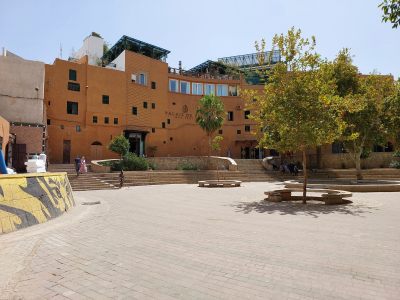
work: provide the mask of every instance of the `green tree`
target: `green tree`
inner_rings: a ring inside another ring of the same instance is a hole
[[[368,157],[371,150],[374,145],[384,145],[392,135],[396,124],[392,122],[397,118],[394,111],[395,107],[395,101],[389,102],[386,97],[393,95],[394,89],[393,78],[390,76],[383,76],[374,74],[366,75],[360,75],[357,67],[353,65],[351,57],[348,49],[343,49],[339,53],[335,60],[328,66],[331,70],[330,74],[335,82],[336,88],[336,93],[341,99],[349,101],[356,108],[351,111],[345,111],[342,117],[345,126],[340,140],[344,142],[344,147],[355,163],[357,179],[362,179],[361,166],[361,159]]]
[[[221,150],[221,142],[223,141],[223,137],[219,135],[218,135],[213,138],[211,143],[211,147],[213,151],[217,151],[219,153]],[[217,179],[219,182],[220,177],[219,170],[218,160],[217,162]]]
[[[129,146],[130,148],[129,141],[129,140],[122,135],[119,135],[114,137],[108,146],[108,149],[120,155],[121,159],[122,159],[124,155],[126,155],[129,151]]]
[[[218,130],[222,127],[224,120],[225,112],[223,102],[217,97],[213,95],[206,95],[199,100],[199,105],[196,112],[196,121],[199,126],[206,132],[208,139],[208,156],[210,156],[211,149],[212,145],[212,135]]]
[[[385,98],[383,106],[383,112],[384,114],[383,119],[384,125],[387,131],[388,135],[388,139],[393,142],[398,151],[400,148],[400,77],[395,83],[395,92],[390,96]]]
[[[330,143],[340,136],[343,126],[341,115],[344,109],[347,109],[340,100],[340,97],[334,95],[335,87],[333,80],[329,79],[329,68],[325,67],[319,56],[315,51],[315,38],[302,38],[301,31],[291,28],[286,35],[275,35],[272,41],[272,50],[279,49],[282,60],[273,67],[271,71],[267,71],[269,80],[265,85],[263,93],[259,95],[255,91],[247,90],[242,93],[253,110],[252,117],[258,124],[262,132],[259,142],[261,147],[272,148],[282,152],[291,151],[301,151],[303,158],[303,203],[306,203],[307,183],[307,150],[325,144]],[[258,53],[263,53],[265,44],[263,40],[261,46],[257,45]],[[252,102],[254,98],[258,101]],[[261,54],[261,59],[265,58]]]
[[[378,6],[382,9],[383,13],[382,20],[384,22],[388,22],[392,23],[392,28],[397,28],[400,24],[400,0],[383,0],[383,2]]]

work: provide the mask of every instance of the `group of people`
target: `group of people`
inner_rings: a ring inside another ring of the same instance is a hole
[[[78,176],[80,175],[78,174],[86,173],[87,171],[87,167],[86,163],[85,158],[84,156],[80,157],[78,155],[75,159],[75,167],[77,175]]]
[[[284,173],[291,173],[289,174],[293,175],[297,176],[299,172],[298,166],[292,163],[287,163],[289,164],[281,164],[280,169],[281,172]]]

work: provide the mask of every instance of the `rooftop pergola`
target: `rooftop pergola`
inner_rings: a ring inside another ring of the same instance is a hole
[[[103,55],[102,60],[104,64],[108,64],[116,58],[125,50],[127,50],[142,54],[151,58],[163,61],[165,61],[170,51],[154,45],[135,39],[125,35],[124,35]]]
[[[261,68],[275,64],[281,61],[280,50],[275,50],[273,51],[268,51],[261,53],[254,53],[234,56],[219,58],[218,62],[244,70],[245,69],[254,69]]]

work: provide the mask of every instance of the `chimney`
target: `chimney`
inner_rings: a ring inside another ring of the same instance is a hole
[[[2,56],[6,56],[7,52],[6,48],[4,46],[2,49]]]
[[[179,74],[183,73],[182,72],[182,61],[179,61],[179,65],[178,63],[179,67]]]

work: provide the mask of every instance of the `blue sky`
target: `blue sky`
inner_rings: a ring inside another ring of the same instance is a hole
[[[351,48],[355,63],[364,74],[376,70],[381,73],[400,76],[400,29],[392,29],[390,24],[381,23],[381,10],[377,7],[381,0],[289,0],[282,1],[258,0],[204,0],[200,1],[178,0],[132,0],[98,1],[13,0],[0,3],[0,47],[4,47],[25,58],[43,61],[50,64],[59,54],[60,43],[63,46],[63,58],[68,57],[72,49],[79,49],[83,39],[93,31],[98,32],[112,45],[124,34],[170,50],[168,61],[172,67],[178,66],[178,61],[182,60],[184,68],[189,68],[208,59],[255,52],[254,41],[263,38],[269,43],[274,34],[285,32],[292,26],[301,28],[305,36],[315,35],[317,40],[317,51],[331,60],[342,47]]]

